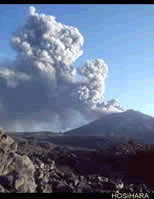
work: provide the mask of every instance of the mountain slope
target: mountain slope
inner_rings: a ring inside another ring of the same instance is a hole
[[[138,111],[132,110],[131,109],[121,113],[114,113],[107,115],[104,116],[99,119],[92,122],[87,125],[81,127],[64,133],[65,136],[121,136],[132,137],[136,139],[140,139],[149,140],[153,139],[152,141],[154,142],[154,117],[146,115]]]

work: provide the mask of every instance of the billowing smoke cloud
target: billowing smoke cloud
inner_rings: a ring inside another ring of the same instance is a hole
[[[82,68],[78,69],[73,66],[73,64],[83,53],[81,49],[84,41],[83,37],[80,33],[77,28],[70,26],[64,25],[56,21],[54,17],[36,13],[34,7],[29,7],[29,16],[23,27],[17,30],[13,35],[10,42],[12,47],[16,52],[17,56],[15,61],[6,65],[4,63],[0,65],[0,71],[1,93],[0,97],[1,117],[0,124],[6,131],[28,131],[41,130],[62,131],[80,126],[101,116],[106,113],[121,111],[123,111],[114,99],[105,103],[99,103],[103,99],[104,91],[104,81],[107,76],[108,71],[108,67],[102,59],[92,60],[88,60]],[[77,77],[77,73],[82,77],[79,81]]]

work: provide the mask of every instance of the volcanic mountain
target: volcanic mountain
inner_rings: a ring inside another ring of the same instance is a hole
[[[153,144],[154,142],[154,117],[147,115],[135,110],[130,109],[126,111],[118,113],[111,113],[113,114],[106,115],[90,123],[81,127],[68,131],[63,134],[66,136],[115,136],[119,137],[123,136],[129,138],[138,139],[142,140],[148,144]]]

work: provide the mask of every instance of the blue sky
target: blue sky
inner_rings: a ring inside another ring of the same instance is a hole
[[[66,25],[70,25],[76,27],[84,37],[83,54],[74,64],[78,67],[82,66],[86,60],[99,58],[104,60],[109,68],[108,76],[105,82],[105,87],[104,100],[106,101],[115,98],[119,99],[121,106],[126,109],[134,109],[150,115],[154,116],[153,102],[154,96],[153,88],[154,82],[154,33],[154,5],[118,5],[106,5],[101,4],[97,5],[89,4],[85,5],[79,4],[74,5],[52,4],[45,5],[31,4],[14,4],[10,5],[0,4],[0,21],[1,27],[0,36],[1,40],[0,51],[0,57],[1,61],[4,59],[15,59],[16,52],[11,49],[9,42],[12,32],[16,32],[16,28],[23,25],[28,16],[28,10],[29,6],[35,6],[37,12],[55,16],[57,21]]]

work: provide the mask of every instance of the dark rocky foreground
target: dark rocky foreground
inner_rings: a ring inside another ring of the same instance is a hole
[[[114,146],[107,148],[100,147],[100,142],[98,147],[84,148],[76,145],[77,143],[71,146],[69,139],[69,145],[66,145],[66,140],[63,140],[64,146],[61,141],[62,137],[58,138],[58,137],[53,138],[30,135],[23,135],[19,136],[12,134],[10,137],[8,133],[0,132],[0,192],[30,192],[28,193],[39,192],[47,193],[54,192],[77,192],[81,193],[85,192],[89,193],[94,192],[147,192],[154,190],[154,186],[152,172],[153,165],[149,166],[149,160],[151,162],[153,156],[148,156],[140,152],[140,155],[128,154],[128,145],[121,145],[121,148]],[[145,160],[147,164],[143,166]],[[79,143],[83,143],[81,139]]]

